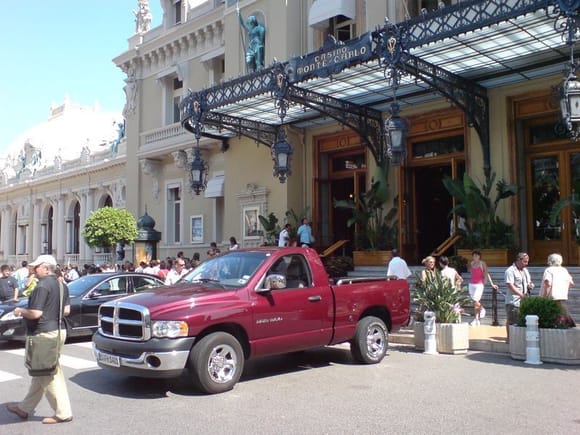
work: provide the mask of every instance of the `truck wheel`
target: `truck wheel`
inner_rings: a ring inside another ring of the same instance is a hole
[[[242,373],[244,365],[244,357],[242,347],[236,338],[229,334],[224,332],[215,332],[201,339],[193,348],[190,354],[190,364],[195,386],[205,393],[211,394],[220,393],[231,390],[238,381]]]
[[[357,325],[354,338],[351,341],[351,352],[354,359],[359,362],[368,364],[379,363],[386,356],[388,341],[388,332],[385,323],[377,317],[369,316],[361,319]]]

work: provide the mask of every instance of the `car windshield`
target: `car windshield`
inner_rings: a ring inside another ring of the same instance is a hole
[[[266,253],[256,252],[232,252],[211,259],[204,262],[183,278],[181,282],[193,283],[200,282],[210,284],[215,284],[222,287],[230,287],[239,288],[244,286],[264,261],[266,257]]]
[[[69,290],[69,294],[71,297],[75,296],[79,296],[83,295],[86,291],[105,279],[106,276],[99,274],[89,274],[81,277],[67,284]]]

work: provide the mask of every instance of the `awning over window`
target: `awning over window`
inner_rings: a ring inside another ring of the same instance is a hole
[[[222,175],[218,176],[212,177],[212,179],[208,181],[207,186],[205,190],[205,198],[215,198],[224,196],[224,187],[225,177]]]
[[[355,18],[356,14],[356,7],[355,0],[316,0],[311,6],[309,14],[309,25],[317,27],[328,27],[328,19],[339,15],[343,15],[349,18]]]

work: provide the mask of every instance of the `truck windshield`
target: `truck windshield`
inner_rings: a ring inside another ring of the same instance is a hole
[[[204,262],[187,275],[180,281],[189,283],[200,282],[210,284],[214,283],[220,286],[239,288],[245,286],[246,284],[266,258],[266,254],[259,252],[232,252],[211,259]]]

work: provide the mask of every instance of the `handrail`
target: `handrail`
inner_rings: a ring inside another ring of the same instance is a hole
[[[320,255],[321,258],[326,257],[331,255],[339,249],[349,242],[349,240],[339,240],[324,250]]]
[[[455,234],[449,237],[434,250],[431,255],[436,257],[441,255],[450,248],[461,239],[462,236],[458,234]]]

